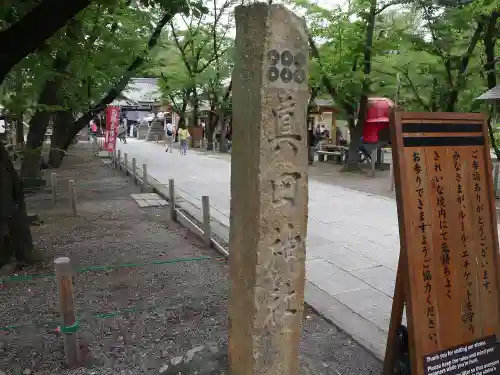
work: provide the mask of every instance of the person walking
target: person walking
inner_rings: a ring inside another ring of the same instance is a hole
[[[98,149],[97,138],[98,130],[97,126],[96,121],[92,118],[89,123],[89,137],[92,144],[92,147],[94,155],[98,155]]]
[[[186,155],[187,153],[188,145],[188,141],[191,136],[187,128],[181,128],[180,130],[179,128],[178,134],[180,142],[180,151],[182,155]]]
[[[168,120],[165,126],[165,148],[166,146],[165,152],[171,151],[169,152],[172,153],[172,147],[174,132],[174,127],[170,122]]]
[[[119,140],[125,144],[127,143],[126,136],[127,138],[127,131],[126,124],[122,121],[119,125],[118,134],[117,136]]]

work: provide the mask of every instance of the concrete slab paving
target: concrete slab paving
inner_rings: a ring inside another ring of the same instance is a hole
[[[139,206],[139,207],[144,208],[149,206],[147,202],[144,200],[139,199],[135,199],[135,200]]]
[[[335,293],[334,297],[349,308],[357,313],[369,321],[375,323],[376,326],[384,331],[388,331],[392,304],[392,298],[377,290],[372,288],[367,288],[336,294]]]
[[[355,252],[345,247],[339,247],[334,243],[328,244],[313,248],[314,253],[323,259],[348,272],[369,268],[378,265],[378,262],[363,255]]]
[[[379,291],[386,294],[391,299],[394,294],[396,272],[382,265],[378,265],[376,266],[367,268],[353,271],[351,274],[367,283]]]
[[[153,207],[166,206],[167,202],[163,199],[156,193],[143,193],[141,194],[131,194],[131,196],[138,204],[141,208],[148,207]]]
[[[307,279],[314,284],[328,293],[333,296],[342,293],[351,292],[364,289],[373,289],[371,286],[359,279],[351,275],[347,272],[326,261],[320,257],[306,262],[306,269]]]
[[[399,234],[396,204],[394,199],[342,187],[309,178],[309,210],[306,258],[306,302],[324,316],[349,334],[357,341],[381,359],[384,355],[399,253]],[[218,223],[216,233],[223,238],[229,238],[230,188],[230,156],[226,155],[220,157],[190,150],[185,157],[178,152],[167,153],[157,145],[143,141],[131,140],[118,148],[136,158],[138,164],[148,163],[148,173],[168,190],[168,179],[175,178],[176,194],[190,204],[198,217],[201,213],[201,195],[210,196],[211,214]],[[366,176],[366,184],[371,182]]]

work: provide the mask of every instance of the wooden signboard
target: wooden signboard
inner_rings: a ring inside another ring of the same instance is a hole
[[[500,321],[497,224],[488,133],[485,118],[479,114],[447,113],[412,113],[394,112],[392,116],[392,146],[400,232],[401,250],[384,370],[385,375],[394,374],[394,367],[397,360],[397,335],[401,324],[404,304],[408,323],[409,361],[412,375],[500,374],[500,354],[496,338],[500,333]]]

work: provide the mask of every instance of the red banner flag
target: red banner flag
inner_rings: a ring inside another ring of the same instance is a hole
[[[120,107],[116,106],[108,106],[106,109],[106,128],[104,146],[104,150],[114,152],[116,145],[116,141],[119,128]]]

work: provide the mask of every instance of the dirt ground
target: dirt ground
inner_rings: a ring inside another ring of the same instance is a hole
[[[222,348],[227,347],[227,301],[229,286],[227,263],[215,251],[203,248],[198,238],[179,225],[167,221],[167,208],[140,208],[129,195],[140,191],[131,180],[105,166],[83,145],[77,145],[65,161],[63,169],[58,170],[58,200],[54,207],[49,186],[27,198],[28,210],[39,214],[43,224],[32,229],[36,247],[43,251],[45,260],[42,264],[14,270],[7,266],[0,271],[0,302],[3,307],[0,314],[0,374],[74,375],[107,374],[133,375],[138,374],[159,374],[170,359],[206,342],[215,342]],[[303,374],[348,375],[380,374],[381,363],[345,334],[306,308],[304,315],[300,357]],[[53,259],[67,255],[78,272],[74,282],[76,307],[80,322],[80,336],[83,366],[75,369],[65,368],[62,336],[56,329],[59,319],[57,290],[53,276]],[[175,263],[111,269],[81,269],[86,267],[118,265],[126,263],[146,263],[156,260],[179,260],[183,261]],[[70,178],[76,182],[78,217],[71,216],[68,188]],[[45,278],[5,280],[14,273],[18,276],[42,274]],[[185,261],[187,258],[214,257],[209,259]],[[22,325],[16,329],[9,325]]]
[[[389,170],[376,170],[375,178],[369,175],[370,167],[368,164],[360,164],[362,173],[346,173],[340,172],[342,166],[332,161],[320,162],[316,161],[313,166],[308,169],[310,177],[322,182],[364,192],[370,194],[388,197],[395,199],[395,192],[389,190]]]

